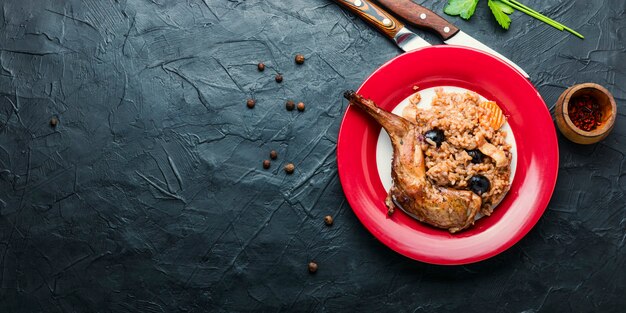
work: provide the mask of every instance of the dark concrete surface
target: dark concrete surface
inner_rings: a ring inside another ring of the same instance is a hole
[[[559,134],[560,166],[557,188],[543,217],[532,231],[513,248],[487,261],[465,266],[443,267],[412,261],[383,246],[358,222],[346,201],[338,179],[335,152],[339,125],[347,103],[340,98],[342,90],[357,87],[373,70],[400,52],[388,40],[329,0],[191,0],[185,1],[143,0],[2,1],[0,18],[0,312],[180,312],[226,311],[515,312],[622,312],[626,306],[626,117],[626,1],[526,0],[527,4],[585,34],[585,41],[516,12],[509,32],[499,29],[483,0],[471,21],[449,18],[462,29],[520,64],[528,73],[549,106],[568,85],[590,81],[605,85],[615,96],[620,112],[613,134],[597,145],[583,146],[572,144]],[[285,111],[284,100],[305,101],[306,112]],[[280,154],[269,170],[262,170],[261,162],[273,148]],[[417,1],[441,14],[446,1]],[[307,273],[307,262],[317,260],[320,269],[314,276]],[[296,165],[295,173],[288,177],[281,169],[288,161]],[[292,60],[296,53],[306,54],[307,62],[299,67]],[[335,226],[325,227],[322,218],[329,213],[335,217]],[[258,100],[253,111],[245,106],[248,97]],[[256,70],[258,60],[268,65],[264,73]],[[282,85],[274,81],[275,72],[285,75]],[[49,126],[51,116],[60,120],[56,129]]]

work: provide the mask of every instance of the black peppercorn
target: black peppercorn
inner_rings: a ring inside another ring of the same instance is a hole
[[[334,221],[333,222],[333,217],[329,215],[328,215],[324,217],[324,221],[327,226],[331,226],[332,225]]]
[[[264,71],[265,67],[265,64],[261,62],[260,63],[259,62],[257,66],[258,70],[259,71]]]
[[[246,105],[247,103],[247,107],[251,109],[254,108],[254,107],[256,103],[257,102],[253,99],[248,99]]]
[[[312,261],[308,263],[308,269],[310,273],[315,273],[318,269],[318,264]]]
[[[289,99],[286,103],[286,108],[288,111],[292,111],[295,107],[295,105],[294,101],[290,100]]]
[[[283,76],[280,74],[276,74],[275,79],[277,83],[281,83],[283,80]]]
[[[268,160],[264,160],[263,163],[263,168],[265,169],[269,169],[271,164],[272,163]]]
[[[295,57],[295,62],[298,64],[303,64],[305,60],[305,59],[304,55],[300,54],[297,54]]]
[[[303,102],[299,102],[297,105],[298,112],[299,111],[304,111],[305,109],[305,104]]]
[[[276,151],[274,150],[273,149],[270,153],[270,158],[274,160],[276,160],[278,155]]]
[[[295,168],[294,164],[292,163],[287,163],[289,164],[285,165],[284,169],[287,174],[292,174],[294,172]]]
[[[57,126],[58,124],[58,119],[56,117],[52,117],[49,122],[51,127],[53,127],[53,128]]]

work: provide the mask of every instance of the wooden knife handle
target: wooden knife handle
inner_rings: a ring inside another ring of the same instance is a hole
[[[445,41],[457,33],[459,29],[439,15],[428,9],[410,0],[377,0],[377,2],[398,16],[402,18],[410,25],[436,32]]]
[[[368,0],[334,0],[339,4],[356,14],[372,25],[390,39],[394,39],[395,35],[405,26],[402,23],[379,7]]]

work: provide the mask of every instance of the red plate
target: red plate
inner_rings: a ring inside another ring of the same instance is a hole
[[[373,100],[381,107],[389,111],[412,93],[412,86],[417,85],[422,89],[439,86],[455,86],[475,91],[490,100],[496,101],[504,110],[516,140],[518,157],[516,173],[509,192],[491,216],[482,218],[471,228],[455,235],[419,222],[398,211],[388,218],[384,200],[387,194],[381,182],[376,165],[376,145],[381,127],[357,108],[349,107],[346,111],[338,137],[337,158],[340,179],[347,199],[356,215],[373,235],[390,248],[408,257],[428,263],[450,265],[465,264],[484,260],[506,250],[528,233],[542,215],[549,201],[555,186],[558,168],[558,147],[555,129],[550,115],[540,95],[529,81],[505,62],[477,50],[451,46],[433,46],[402,54],[383,65],[363,83],[358,92]]]

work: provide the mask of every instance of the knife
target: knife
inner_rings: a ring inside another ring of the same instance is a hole
[[[405,20],[410,25],[429,30],[434,32],[440,36],[446,44],[462,46],[474,48],[495,56],[509,64],[527,78],[529,78],[528,74],[516,64],[507,58],[460,30],[442,17],[430,10],[409,0],[378,0],[379,3]],[[407,51],[426,46],[430,46],[430,44],[405,27],[404,25],[388,13],[368,0],[336,0],[337,2],[358,15],[385,34],[388,37],[396,42],[401,49]],[[408,40],[411,44],[404,41]]]
[[[339,4],[356,14],[377,29],[387,37],[395,42],[400,48],[406,52],[422,47],[431,46],[431,44],[420,37],[416,34],[405,27],[404,24],[378,6],[367,0],[335,0]]]
[[[445,44],[464,46],[474,48],[498,57],[515,68],[526,77],[529,78],[528,74],[512,61],[482,43],[459,29],[442,17],[430,10],[410,0],[377,0],[381,5],[402,18],[406,20],[407,24],[432,31],[438,34],[443,40]]]

